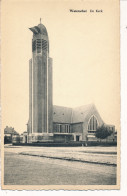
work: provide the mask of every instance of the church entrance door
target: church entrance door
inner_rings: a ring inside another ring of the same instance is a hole
[[[76,136],[76,141],[79,141],[79,136]]]

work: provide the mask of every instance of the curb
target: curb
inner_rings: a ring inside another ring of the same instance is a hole
[[[18,154],[23,155],[32,156],[41,157],[42,157],[54,159],[64,160],[68,161],[72,161],[86,163],[97,164],[101,165],[112,166],[116,167],[117,165],[118,164],[112,163],[107,163],[109,162],[105,163],[92,161],[89,161],[81,160],[73,158],[69,158],[55,157],[43,155],[38,155],[32,154],[22,153],[22,152]]]

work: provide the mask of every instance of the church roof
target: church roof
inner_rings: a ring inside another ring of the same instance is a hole
[[[73,108],[73,112],[72,123],[80,122],[84,122],[86,117],[87,117],[88,114],[93,112],[94,104],[87,104],[89,105],[84,105],[79,107]]]
[[[100,120],[103,124],[103,121],[100,116],[94,104],[89,104],[87,105],[86,105],[74,108],[70,108],[61,106],[58,106],[54,105],[53,108],[53,122],[62,123],[75,123],[84,122],[84,121],[89,119],[91,115],[95,114],[99,118],[99,122]]]
[[[54,105],[53,108],[53,122],[57,122],[60,123],[58,122],[63,123],[70,123],[71,122],[72,108],[67,107],[59,106]]]

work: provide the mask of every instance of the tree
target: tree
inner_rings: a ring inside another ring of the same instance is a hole
[[[112,131],[108,129],[109,128],[103,125],[99,127],[98,127],[95,133],[95,136],[100,139],[105,139],[112,134]]]

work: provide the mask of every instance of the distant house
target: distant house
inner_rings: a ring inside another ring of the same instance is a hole
[[[6,126],[6,128],[4,130],[4,141],[5,145],[7,143],[12,143],[12,137],[15,135],[19,135],[18,132],[15,131],[14,128]]]
[[[27,143],[27,131],[24,131],[20,136],[20,143]]]

